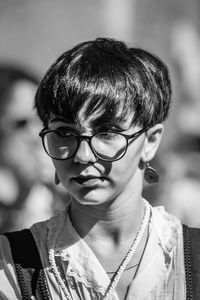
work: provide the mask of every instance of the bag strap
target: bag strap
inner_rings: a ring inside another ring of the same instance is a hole
[[[186,281],[186,299],[189,300],[196,299],[200,299],[200,229],[198,228],[193,228],[186,226],[188,225],[183,225],[184,248],[184,259],[185,263]]]
[[[48,290],[45,276],[40,257],[33,235],[29,229],[24,229],[24,230],[12,232],[4,233],[4,234],[8,239],[10,244],[13,260],[15,264],[16,273],[18,280],[23,300],[30,300],[31,296],[40,297],[43,299],[50,299]]]

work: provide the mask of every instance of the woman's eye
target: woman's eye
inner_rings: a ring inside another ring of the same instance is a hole
[[[100,134],[100,138],[107,140],[111,140],[116,138],[117,136],[117,134],[116,133],[112,133],[108,132],[110,133],[104,133]]]
[[[56,132],[58,136],[63,137],[71,137],[73,134],[71,132],[64,130],[57,130]]]

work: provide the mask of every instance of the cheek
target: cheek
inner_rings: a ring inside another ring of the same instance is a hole
[[[65,183],[67,182],[70,175],[70,165],[68,161],[64,161],[52,160],[53,162],[53,164],[58,175],[60,181],[65,187]]]
[[[127,183],[133,177],[137,169],[138,165],[138,160],[134,159],[130,160],[126,159],[122,159],[124,160],[120,162],[116,162],[116,164],[113,164],[113,166],[109,175],[110,178],[114,185],[122,185]]]
[[[143,144],[140,144],[136,146],[138,147],[133,147],[137,145],[132,145],[132,147],[129,147],[124,157],[120,160],[113,163],[110,173],[110,176],[114,179],[120,178],[121,181],[127,180],[127,178],[133,177],[137,169],[139,172],[139,165],[141,158],[142,149]]]

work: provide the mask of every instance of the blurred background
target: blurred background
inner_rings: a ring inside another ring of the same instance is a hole
[[[108,37],[120,39],[132,46],[144,48],[158,55],[169,66],[173,88],[173,103],[170,116],[165,125],[165,133],[157,156],[151,165],[159,170],[160,176],[160,183],[153,185],[145,185],[144,195],[152,205],[164,205],[168,211],[176,215],[185,223],[191,226],[200,227],[200,2],[195,0],[85,0],[0,0],[0,152],[0,232],[14,230],[29,226],[34,222],[46,219],[62,207],[67,200],[67,196],[62,189],[54,184],[54,171],[50,160],[44,155],[38,135],[41,125],[32,108],[34,95],[38,83],[50,65],[62,52],[80,42],[98,37]]]

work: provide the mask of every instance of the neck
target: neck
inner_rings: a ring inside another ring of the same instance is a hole
[[[97,241],[112,241],[116,245],[129,239],[133,240],[133,237],[137,232],[144,214],[144,203],[140,194],[136,198],[132,195],[120,201],[120,199],[116,199],[108,206],[93,206],[83,205],[73,199],[71,204],[70,215],[72,223],[75,228],[81,237],[84,238],[87,236],[90,240]]]

